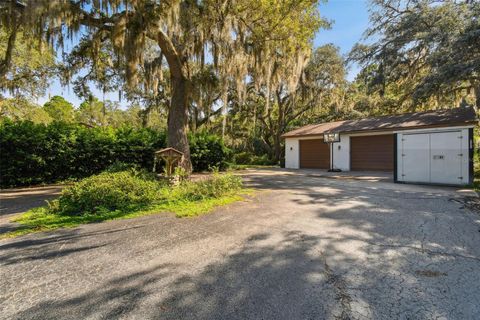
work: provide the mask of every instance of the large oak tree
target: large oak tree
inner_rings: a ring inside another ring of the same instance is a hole
[[[222,83],[234,84],[239,97],[245,96],[245,83],[251,78],[269,94],[275,90],[275,85],[272,81],[273,63],[269,57],[280,54],[291,70],[286,74],[294,83],[310,51],[313,35],[322,23],[317,11],[317,1],[307,0],[92,0],[45,0],[5,1],[1,5],[2,22],[12,31],[19,26],[35,38],[47,40],[54,48],[62,48],[69,42],[76,46],[66,52],[65,57],[70,63],[64,74],[67,81],[77,72],[86,73],[90,80],[95,80],[103,90],[113,88],[118,81],[125,81],[127,87],[155,92],[166,70],[170,79],[171,95],[168,119],[168,144],[185,153],[185,160],[182,164],[187,170],[191,168],[186,130],[188,122],[187,113],[191,91],[192,68],[211,62],[218,77]],[[153,45],[157,48],[156,55],[145,55]]]

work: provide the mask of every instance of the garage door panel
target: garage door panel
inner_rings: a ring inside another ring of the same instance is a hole
[[[324,143],[322,139],[313,139],[309,140],[300,140],[300,168],[309,168],[328,169],[330,166],[330,159],[329,144]]]
[[[408,182],[415,182],[430,181],[429,163],[430,159],[429,150],[430,143],[429,134],[408,134],[403,136],[402,141],[402,148],[403,150],[401,156],[403,160],[403,167],[402,180]]]
[[[431,182],[435,183],[456,184],[463,181],[460,179],[461,175],[462,156],[464,156],[461,152],[461,139],[458,137],[461,136],[461,132],[443,132],[439,133],[432,133],[430,136],[430,162]]]
[[[364,171],[393,171],[394,165],[394,141],[393,135],[379,135],[377,136],[364,136],[352,137],[350,138],[351,150],[351,170]]]

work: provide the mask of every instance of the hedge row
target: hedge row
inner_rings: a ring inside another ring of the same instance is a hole
[[[101,127],[89,128],[80,125],[55,122],[48,125],[36,124],[28,121],[14,122],[5,120],[0,123],[0,184],[2,188],[9,187],[52,183],[64,180],[83,178],[102,171],[115,162],[123,162],[149,169],[153,167],[153,152],[166,146],[166,136],[164,132],[158,132],[148,128],[136,129],[127,127],[118,129]],[[227,160],[228,150],[218,138],[204,134],[192,136],[191,152],[194,170],[200,171],[215,167],[222,167]]]
[[[192,164],[194,171],[209,171],[213,169],[218,169],[222,170],[226,168],[227,164],[227,160],[229,160],[231,156],[231,150],[225,146],[222,139],[218,136],[205,133],[189,134],[189,140]]]

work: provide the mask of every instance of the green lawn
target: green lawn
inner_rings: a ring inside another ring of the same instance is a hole
[[[17,230],[0,235],[0,239],[14,237],[31,233],[52,230],[60,228],[71,228],[83,224],[100,222],[108,220],[123,219],[128,219],[147,215],[170,212],[176,214],[177,217],[191,217],[210,212],[217,207],[226,205],[238,201],[243,200],[245,196],[252,194],[252,190],[243,189],[240,193],[233,193],[216,198],[212,198],[196,201],[168,201],[150,206],[133,207],[124,210],[106,211],[93,214],[75,215],[77,216],[50,214],[46,206],[33,209],[25,213],[13,220],[21,225]]]
[[[229,164],[228,169],[228,171],[246,170],[249,169],[259,169],[274,168],[278,168],[278,166],[272,165],[260,165],[242,164]]]

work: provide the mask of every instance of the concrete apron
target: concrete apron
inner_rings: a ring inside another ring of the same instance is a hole
[[[391,172],[360,171],[331,172],[325,169],[295,169],[273,168],[257,170],[259,169],[249,169],[245,170],[246,172],[264,175],[287,175],[304,176],[317,177],[337,179],[349,179],[371,181],[373,182],[378,181],[389,182],[393,182],[393,173]]]
[[[297,169],[275,168],[266,168],[264,169],[248,169],[240,172],[241,175],[270,176],[289,176],[296,177],[300,176],[314,178],[325,178],[346,181],[351,180],[355,181],[378,182],[380,187],[400,189],[422,192],[429,189],[450,194],[456,197],[467,197],[480,198],[476,191],[472,188],[457,186],[449,186],[422,184],[394,184],[393,179],[393,172],[363,171],[328,172],[326,169]]]

